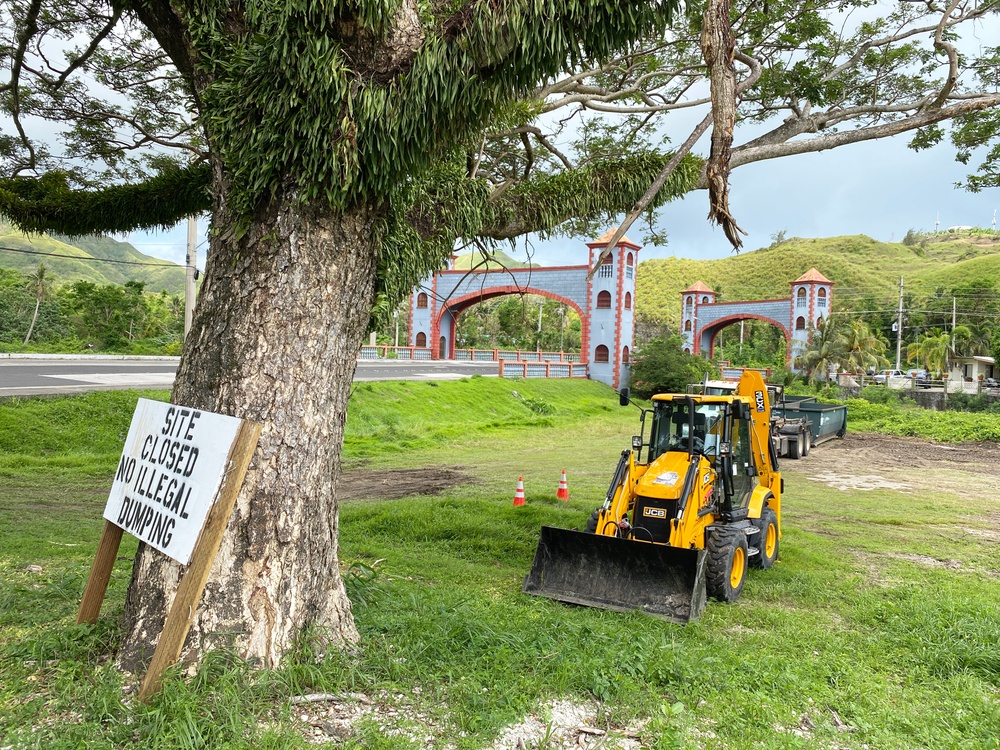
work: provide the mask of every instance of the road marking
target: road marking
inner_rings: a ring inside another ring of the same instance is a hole
[[[41,375],[40,377],[64,380],[82,381],[93,384],[109,386],[137,385],[148,386],[171,386],[174,380],[174,373],[108,373]]]

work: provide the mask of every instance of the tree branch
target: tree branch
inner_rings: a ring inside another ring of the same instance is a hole
[[[1000,106],[1000,92],[957,102],[950,106],[925,110],[908,118],[881,125],[830,134],[814,138],[762,145],[747,145],[734,148],[730,164],[732,169],[748,164],[793,155],[816,152],[856,143],[894,136],[947,120]],[[707,180],[702,176],[697,185],[698,190],[707,188]]]

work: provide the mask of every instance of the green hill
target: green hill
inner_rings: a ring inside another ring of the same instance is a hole
[[[836,284],[834,288],[834,306],[840,291],[843,305],[853,296],[866,292],[881,300],[894,300],[898,294],[899,276],[903,275],[906,291],[919,295],[933,292],[939,286],[947,288],[974,280],[1000,281],[1000,239],[979,235],[926,237],[914,244],[880,242],[863,235],[815,239],[792,238],[778,245],[742,253],[721,259],[701,261],[681,258],[651,259],[639,263],[636,279],[636,309],[644,319],[676,325],[680,316],[681,292],[695,282],[702,281],[719,294],[719,302],[786,297],[790,294],[790,283],[813,267]]]
[[[469,270],[474,266],[479,270],[499,270],[505,268],[514,268],[533,267],[538,265],[528,262],[518,261],[500,250],[494,250],[490,258],[485,260],[481,253],[477,252],[458,255],[455,260],[453,266],[454,270]]]
[[[59,286],[79,280],[89,281],[98,284],[123,284],[129,281],[145,282],[147,291],[156,292],[164,290],[173,295],[183,295],[185,272],[183,267],[139,252],[132,245],[103,236],[69,237],[54,235],[26,235],[6,224],[0,222],[0,268],[15,269],[27,275],[34,273],[40,263],[44,263],[47,275]],[[102,260],[123,261],[111,263]]]

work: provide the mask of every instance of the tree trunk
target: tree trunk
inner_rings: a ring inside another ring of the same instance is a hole
[[[37,298],[32,319],[22,345],[26,346],[28,343],[33,332],[33,329],[36,323],[39,311],[41,298]]]
[[[172,395],[172,402],[261,422],[264,428],[183,653],[185,658],[215,645],[227,644],[262,667],[275,667],[306,629],[330,643],[354,642],[358,638],[338,564],[338,508],[335,494],[350,387],[373,302],[378,243],[378,210],[367,206],[344,214],[297,205],[292,195],[276,201],[268,216],[258,216],[240,240],[226,216],[224,182],[217,178],[212,244],[203,287]],[[127,596],[121,666],[140,672],[150,659],[183,568],[159,553],[140,546]]]

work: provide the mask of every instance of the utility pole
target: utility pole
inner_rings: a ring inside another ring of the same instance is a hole
[[[901,369],[901,343],[903,331],[903,277],[900,275],[899,286],[899,301],[898,306],[897,329],[896,355],[895,368],[897,371]]]
[[[952,324],[951,346],[952,354],[955,355],[955,331],[957,319],[956,310],[956,297],[953,296]]]
[[[188,222],[186,263],[185,298],[184,338],[186,338],[192,324],[195,301],[196,279],[196,263],[197,220],[195,216],[189,216]]]

